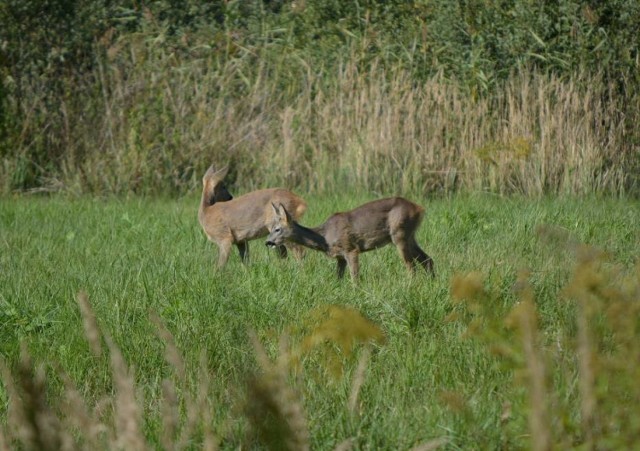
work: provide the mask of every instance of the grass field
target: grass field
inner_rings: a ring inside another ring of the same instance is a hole
[[[303,262],[281,261],[259,240],[251,243],[251,264],[244,268],[235,250],[223,273],[213,270],[218,250],[206,240],[196,220],[197,198],[189,197],[177,200],[15,197],[0,202],[0,350],[6,365],[0,392],[0,445],[35,440],[28,432],[29,416],[15,406],[33,404],[20,365],[20,343],[24,343],[35,365],[45,364],[47,404],[53,406],[50,414],[71,431],[75,446],[126,444],[127,433],[142,432],[149,447],[197,447],[215,444],[225,449],[267,446],[259,422],[272,418],[266,427],[304,448],[307,439],[312,449],[410,449],[416,446],[459,449],[540,448],[550,443],[566,449],[588,443],[621,447],[640,432],[640,417],[637,413],[639,362],[625,357],[640,350],[638,259],[640,252],[640,208],[637,201],[606,199],[528,199],[475,195],[446,199],[417,199],[427,210],[417,241],[436,263],[437,278],[431,281],[422,271],[411,278],[393,246],[361,256],[361,283],[335,279],[335,262],[309,250]],[[352,208],[375,196],[308,197],[309,209],[302,223],[316,226],[332,212]],[[104,339],[102,351],[92,353],[76,298],[80,291],[86,292]],[[298,349],[301,365],[268,366],[249,336],[252,330],[271,358],[277,357],[280,336],[289,335],[294,355]],[[79,393],[93,423],[105,426],[91,438],[68,412],[71,383]],[[140,415],[142,424],[118,422],[125,405],[127,371],[118,371],[117,348],[131,368],[137,397],[128,411],[132,419]],[[298,345],[304,336],[323,341],[322,330],[342,333],[327,344],[310,349]],[[345,347],[352,335],[366,341],[376,337],[376,325],[386,338],[357,348],[351,357]],[[322,309],[332,305],[356,309],[368,323],[349,310],[337,310],[321,330]],[[588,310],[572,299],[584,291],[595,299]],[[581,242],[606,252],[597,257],[577,244]],[[165,326],[160,328],[149,317],[155,311]],[[535,305],[537,316],[515,305]],[[182,360],[173,354],[170,336],[169,331]],[[9,373],[14,374],[17,387],[11,387]],[[24,421],[22,432],[12,426]]]

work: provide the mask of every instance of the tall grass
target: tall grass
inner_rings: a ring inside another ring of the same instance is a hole
[[[546,193],[623,193],[632,187],[637,147],[624,124],[639,112],[627,107],[627,118],[620,114],[626,98],[597,76],[584,75],[566,79],[528,69],[513,74],[492,95],[476,96],[440,74],[418,83],[407,70],[373,61],[364,70],[359,62],[363,57],[357,49],[336,68],[309,66],[301,54],[276,52],[268,47],[243,48],[226,34],[214,41],[214,48],[192,47],[188,56],[163,44],[163,35],[145,31],[113,43],[92,73],[80,80],[70,79],[59,104],[47,102],[48,87],[33,79],[25,97],[11,104],[22,121],[20,132],[12,134],[11,153],[3,155],[0,173],[4,193],[20,187],[78,192],[119,193],[187,192],[198,186],[198,180],[211,161],[231,162],[236,183],[244,188],[285,185],[319,193],[343,189],[345,185],[371,191],[422,192],[485,191],[534,195]],[[223,63],[217,59],[221,51],[226,56]]]

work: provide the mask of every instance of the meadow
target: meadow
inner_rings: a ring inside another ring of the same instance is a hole
[[[259,240],[251,242],[251,265],[243,266],[235,250],[225,270],[215,271],[217,248],[206,240],[196,220],[197,199],[192,194],[182,198],[26,196],[5,197],[0,204],[0,348],[3,383],[0,387],[0,449],[24,448],[281,449],[469,449],[632,448],[640,429],[638,376],[640,364],[629,356],[639,354],[640,275],[637,257],[640,252],[640,205],[634,200],[595,197],[505,197],[481,193],[432,198],[406,195],[427,208],[417,239],[436,264],[437,277],[432,281],[422,271],[410,276],[393,246],[361,256],[361,283],[335,277],[335,262],[309,250],[303,261],[281,260]],[[310,207],[302,223],[316,226],[332,212],[348,209],[380,196],[372,193],[344,193],[337,195],[305,195]]]
[[[640,127],[640,2],[629,0],[603,2],[405,1],[119,1],[4,0],[0,12],[0,449],[415,449],[638,449],[640,390],[640,266]],[[259,240],[251,244],[251,265],[243,267],[236,251],[224,271],[215,271],[217,248],[206,240],[196,218],[200,177],[211,163],[231,165],[227,182],[234,194],[270,186],[288,186],[310,203],[303,224],[315,226],[332,213],[387,194],[403,194],[428,209],[417,240],[436,263],[437,278],[408,274],[391,246],[361,257],[361,283],[336,279],[335,262],[309,250],[303,261],[281,260]]]

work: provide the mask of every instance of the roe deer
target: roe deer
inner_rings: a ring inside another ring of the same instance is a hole
[[[422,220],[424,209],[420,206],[401,197],[394,197],[369,202],[351,211],[335,213],[321,226],[309,229],[298,224],[283,204],[272,204],[273,219],[269,227],[270,232],[266,244],[271,247],[281,245],[286,242],[293,242],[309,248],[321,251],[329,256],[337,259],[337,273],[339,278],[343,278],[346,265],[348,264],[352,279],[357,281],[359,273],[359,254],[382,247],[392,242],[396,245],[408,269],[414,272],[416,263],[420,263],[430,276],[435,276],[433,260],[418,245],[415,238],[415,233]]]
[[[249,255],[248,241],[268,235],[267,225],[272,221],[273,212],[271,204],[276,203],[283,205],[291,212],[292,217],[297,219],[301,218],[306,209],[305,201],[293,193],[284,189],[279,188],[258,190],[233,198],[224,185],[224,179],[228,171],[228,167],[216,171],[212,164],[203,177],[203,188],[198,215],[199,221],[208,239],[216,243],[219,249],[218,268],[223,267],[228,260],[232,245],[236,245],[243,263],[247,263]],[[286,247],[279,245],[279,255],[284,258],[287,254]]]

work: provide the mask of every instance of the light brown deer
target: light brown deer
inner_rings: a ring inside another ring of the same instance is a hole
[[[220,269],[227,263],[232,246],[236,245],[243,263],[247,263],[249,255],[248,241],[268,235],[268,224],[272,222],[273,210],[272,204],[276,203],[282,205],[290,211],[293,218],[300,219],[306,210],[306,204],[304,200],[288,190],[278,188],[257,190],[235,198],[230,195],[224,184],[224,179],[228,171],[228,167],[216,171],[212,164],[203,177],[203,188],[198,215],[199,221],[208,239],[216,243],[219,249],[218,265]],[[286,246],[282,245],[278,247],[281,258],[287,256]],[[292,249],[299,256],[300,252],[296,249]]]
[[[286,242],[291,242],[323,252],[330,257],[337,258],[337,273],[339,278],[343,277],[347,264],[354,282],[359,278],[359,254],[382,247],[390,243],[395,244],[408,269],[414,272],[418,262],[431,276],[435,276],[433,260],[418,245],[415,238],[415,233],[421,222],[424,212],[422,207],[401,197],[393,197],[369,202],[351,211],[335,213],[323,224],[314,228],[307,228],[297,223],[284,204],[273,203],[273,219],[269,226],[269,233],[266,244],[271,247],[281,245]]]

